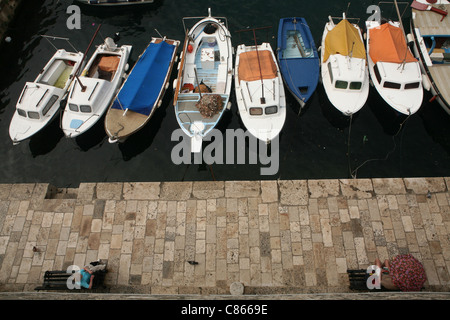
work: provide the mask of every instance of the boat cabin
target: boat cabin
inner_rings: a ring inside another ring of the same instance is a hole
[[[239,59],[238,80],[241,86],[241,91],[246,109],[251,116],[270,116],[278,113],[279,97],[279,81],[277,67],[271,51],[258,49],[258,51],[253,50],[241,53]],[[264,43],[261,47],[268,44]]]
[[[98,54],[93,61],[93,63],[84,70],[82,76],[78,79],[75,80],[74,86],[69,96],[68,106],[70,111],[76,112],[87,113],[93,112],[92,105],[98,105],[103,100],[111,85],[110,83],[114,78],[120,62],[120,56],[112,54]]]
[[[48,115],[48,113],[52,108],[55,102],[59,100],[65,91],[74,68],[75,62],[71,60],[59,59],[54,59],[49,66],[49,67],[41,71],[35,82],[36,83],[27,82],[17,103],[17,112],[21,117],[38,120]],[[33,90],[37,92],[37,96],[32,94]]]
[[[363,84],[365,77],[365,60],[363,59],[346,57],[338,54],[330,56],[326,64],[331,84],[334,89],[342,90],[346,90],[352,92],[357,92],[362,90]]]
[[[376,80],[381,87],[389,89],[398,90],[407,90],[416,89],[420,88],[421,84],[421,72],[417,63],[405,63],[401,65],[395,63],[377,62],[373,68]],[[402,74],[398,73],[399,68],[403,68]]]

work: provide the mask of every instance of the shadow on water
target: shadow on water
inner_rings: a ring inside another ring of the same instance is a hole
[[[106,133],[104,127],[104,121],[105,115],[103,115],[91,128],[84,133],[74,139],[75,143],[81,150],[85,152],[95,147],[100,147],[106,138]]]
[[[319,84],[316,90],[319,95],[319,102],[321,109],[323,115],[332,126],[338,129],[342,130],[348,127],[350,123],[348,115],[346,116],[332,105],[328,98],[324,88],[322,84]],[[358,117],[358,113],[353,115],[353,122]]]
[[[388,105],[383,99],[376,91],[374,88],[371,88],[368,101],[369,101],[368,105],[373,114],[381,126],[382,126],[383,130],[387,135],[392,136],[398,134],[402,124],[404,123],[408,116],[402,114],[398,112]]]
[[[56,115],[49,125],[45,127],[39,132],[30,138],[29,142],[29,146],[31,153],[34,158],[50,153],[54,149],[58,143],[64,136],[64,134],[59,125],[60,123],[60,119],[59,115]]]
[[[437,102],[430,103],[426,101],[419,111],[418,114],[422,121],[425,129],[434,142],[438,143],[446,152],[450,156],[450,127],[448,124],[450,120],[450,117]]]

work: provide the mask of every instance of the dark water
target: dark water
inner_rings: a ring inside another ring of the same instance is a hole
[[[446,176],[450,175],[450,118],[437,103],[427,103],[430,97],[427,92],[421,110],[407,120],[398,134],[399,124],[406,118],[397,116],[382,100],[372,88],[367,104],[353,119],[350,127],[350,120],[342,116],[329,104],[321,83],[306,108],[298,115],[298,105],[291,96],[287,95],[288,109],[287,118],[280,140],[280,166],[277,176],[260,176],[261,165],[174,165],[170,159],[171,150],[177,143],[170,140],[171,133],[178,127],[173,111],[171,90],[166,95],[163,106],[159,108],[146,128],[121,145],[109,145],[101,122],[78,139],[66,139],[59,127],[59,119],[30,140],[13,147],[7,131],[17,101],[25,81],[32,81],[54,52],[53,47],[38,35],[44,34],[70,38],[73,45],[80,51],[85,50],[98,24],[103,24],[95,43],[99,44],[102,38],[120,31],[121,39],[119,44],[133,44],[130,64],[134,63],[152,36],[157,36],[155,28],[164,35],[184,41],[182,18],[186,16],[205,16],[210,6],[214,15],[227,17],[235,48],[241,42],[235,31],[249,27],[273,26],[270,32],[270,41],[275,49],[278,22],[281,17],[300,16],[306,17],[318,46],[328,15],[339,16],[347,9],[348,1],[327,0],[315,1],[269,1],[255,0],[211,1],[199,0],[193,1],[163,0],[149,6],[124,9],[98,9],[82,6],[81,30],[68,30],[66,8],[75,1],[26,0],[8,34],[14,41],[3,45],[0,55],[0,121],[0,183],[48,182],[58,186],[76,186],[81,182],[215,180],[269,179],[307,179],[350,178],[350,172],[369,159],[383,159],[369,162],[357,170],[357,177],[393,177]],[[361,18],[360,27],[367,17],[366,8],[378,1],[353,1],[346,15]],[[220,130],[242,128],[234,102],[232,109],[226,113],[220,124]],[[409,8],[406,12],[404,24],[409,25]],[[389,7],[383,14],[396,14]]]

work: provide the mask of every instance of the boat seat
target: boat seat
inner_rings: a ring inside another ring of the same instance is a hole
[[[55,60],[52,64],[47,70],[42,77],[39,82],[43,84],[47,84],[48,85],[53,86],[57,81],[66,68],[66,63],[62,60]]]

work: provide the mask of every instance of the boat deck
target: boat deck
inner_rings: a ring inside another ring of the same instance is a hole
[[[449,34],[450,26],[450,21],[449,17],[445,18],[441,21],[441,17],[439,14],[429,11],[421,11],[414,9],[412,9],[414,20],[414,24],[416,28],[420,28],[422,36],[429,35],[445,35]],[[439,8],[448,11],[450,10],[450,5],[440,5]]]
[[[429,70],[433,79],[435,80],[435,84],[436,84],[440,92],[445,99],[446,101],[450,101],[450,86],[448,85],[450,82],[450,65],[448,64],[442,64],[438,65],[434,65],[431,67],[429,67]]]

